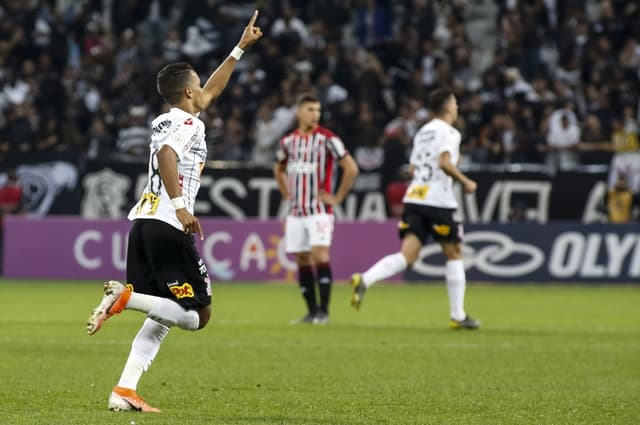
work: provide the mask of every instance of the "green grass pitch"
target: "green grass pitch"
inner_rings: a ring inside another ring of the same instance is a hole
[[[451,331],[447,328],[448,304],[444,285],[380,285],[369,290],[359,313],[348,307],[349,288],[345,285],[335,285],[330,326],[290,326],[289,321],[303,315],[303,304],[295,284],[217,284],[214,289],[214,317],[208,327],[194,334],[174,328],[166,339],[153,366],[140,383],[139,392],[151,404],[164,410],[162,414],[117,413],[106,410],[106,398],[118,379],[132,340],[144,316],[130,310],[110,320],[95,336],[86,335],[84,327],[89,312],[101,297],[101,283],[19,282],[0,279],[0,424],[347,424],[640,424],[640,288],[631,286],[498,286],[470,285],[467,294],[467,309],[484,322],[481,331]]]

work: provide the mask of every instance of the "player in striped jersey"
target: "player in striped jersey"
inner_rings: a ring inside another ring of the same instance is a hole
[[[358,173],[357,165],[345,148],[342,140],[331,131],[320,126],[321,104],[317,97],[309,92],[298,97],[297,106],[298,128],[283,138],[280,142],[277,150],[274,174],[277,181],[283,198],[290,202],[290,210],[286,220],[285,234],[286,252],[295,253],[298,266],[300,287],[308,312],[298,323],[328,324],[332,276],[330,265],[330,249],[334,225],[333,206],[341,203],[347,195],[353,184]],[[342,169],[342,177],[337,191],[332,195],[332,179],[336,162]],[[316,267],[319,297],[319,305],[317,301],[313,267],[314,263]]]
[[[194,204],[200,185],[200,175],[207,153],[203,123],[198,117],[200,112],[207,109],[226,87],[235,66],[246,48],[257,41],[262,35],[260,28],[254,25],[258,15],[256,10],[245,29],[238,44],[202,87],[199,76],[188,63],[176,63],[165,66],[157,75],[157,90],[171,107],[170,111],[161,115],[152,122],[153,132],[151,137],[147,185],[138,202],[131,210],[129,218],[133,223],[129,236],[127,258],[127,285],[112,280],[105,283],[103,299],[92,312],[87,323],[87,332],[91,335],[98,331],[106,320],[125,309],[143,312],[147,317],[132,343],[131,350],[118,384],[113,389],[107,403],[110,410],[136,410],[146,412],[160,412],[137,395],[137,385],[143,373],[148,370],[171,326],[192,331],[202,329],[208,323],[211,312],[211,283],[204,263],[199,256],[194,241],[193,232],[203,236],[199,221],[194,215]],[[189,363],[189,356],[173,359],[187,368],[197,369],[198,365]]]

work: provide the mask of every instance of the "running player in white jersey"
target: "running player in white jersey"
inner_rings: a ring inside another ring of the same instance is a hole
[[[477,186],[475,182],[464,175],[457,167],[461,135],[452,125],[456,120],[458,113],[457,101],[451,90],[445,87],[434,90],[429,96],[428,105],[435,117],[418,131],[414,138],[410,162],[412,180],[403,198],[404,208],[402,219],[399,224],[399,231],[402,242],[401,251],[383,258],[362,274],[354,274],[351,279],[352,290],[351,303],[357,310],[360,306],[366,290],[375,283],[390,277],[410,267],[417,259],[422,246],[431,234],[441,246],[446,259],[446,282],[450,304],[450,327],[454,329],[478,329],[479,322],[469,317],[464,311],[464,299],[466,280],[461,247],[463,232],[462,224],[453,219],[458,205],[453,192],[453,180],[459,182],[467,193],[475,192]]]
[[[290,200],[290,210],[286,220],[285,233],[286,251],[295,254],[298,267],[299,285],[308,310],[307,314],[296,323],[327,324],[329,319],[329,307],[332,284],[332,275],[330,263],[330,250],[334,225],[333,206],[342,202],[352,186],[358,173],[358,167],[345,148],[343,142],[330,130],[319,126],[321,107],[319,99],[311,93],[300,94],[297,103],[298,128],[281,139],[277,151],[274,175],[278,183],[283,198]],[[332,175],[336,162],[343,172],[340,183],[335,194],[332,193]],[[316,300],[316,280],[318,285],[319,304]],[[312,269],[315,264],[317,280]]]
[[[207,109],[226,87],[236,63],[246,48],[263,36],[260,28],[254,25],[258,15],[257,10],[246,27],[238,44],[202,87],[199,76],[188,63],[176,63],[168,65],[157,74],[157,90],[171,107],[170,111],[157,117],[152,123],[148,182],[141,197],[128,215],[133,222],[128,243],[126,286],[116,280],[104,283],[104,295],[99,305],[92,311],[87,324],[87,332],[91,335],[98,331],[106,319],[126,309],[143,312],[148,316],[133,341],[130,353],[119,382],[112,390],[107,404],[110,410],[136,410],[146,412],[160,412],[137,395],[137,384],[143,373],[149,368],[170,328],[174,326],[191,331],[201,329],[208,323],[211,313],[211,285],[204,262],[200,258],[194,242],[193,232],[204,238],[198,219],[194,215],[194,204],[200,184],[200,176],[207,154],[203,122],[197,117],[199,113]],[[184,363],[181,357],[177,362]]]

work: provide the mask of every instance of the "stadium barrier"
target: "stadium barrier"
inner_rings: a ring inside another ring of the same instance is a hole
[[[467,223],[507,222],[514,207],[523,208],[529,219],[542,223],[558,220],[580,221],[587,223],[606,221],[604,206],[607,176],[606,167],[591,166],[572,171],[555,172],[541,165],[520,165],[504,166],[475,166],[465,168],[469,176],[478,182],[478,191],[473,194],[463,194],[458,184],[454,187],[461,206],[460,212]],[[59,161],[19,166],[16,172],[25,188],[25,209],[40,216],[51,215],[77,215],[87,218],[123,218],[137,200],[147,181],[147,164],[96,160],[90,160],[80,169],[68,162]],[[286,213],[286,205],[282,202],[271,167],[210,162],[202,172],[201,186],[195,205],[195,212],[200,217],[224,217],[240,220],[251,218],[267,219],[281,217]],[[354,188],[342,204],[336,208],[337,219],[365,221],[385,221],[388,215],[381,171],[362,170]]]
[[[553,222],[545,225],[530,223],[499,225],[468,225],[466,229],[464,249],[468,279],[476,281],[501,282],[578,282],[598,283],[621,282],[640,283],[640,227],[632,225],[608,225]],[[54,217],[38,219],[6,217],[4,233],[4,276],[12,278],[94,279],[125,279],[127,234],[130,224],[127,220],[88,220],[76,218]],[[197,241],[202,256],[213,279],[220,281],[295,281],[295,262],[284,250],[282,221],[236,220],[202,218],[201,223],[205,233],[204,241]],[[332,264],[335,279],[348,279],[351,273],[364,270],[380,258],[399,249],[395,222],[337,222],[332,250]],[[429,244],[424,248],[420,259],[411,271],[406,272],[404,278],[413,281],[441,281],[444,274],[443,259],[436,244]]]

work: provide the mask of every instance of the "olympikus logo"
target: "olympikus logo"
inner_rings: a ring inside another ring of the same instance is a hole
[[[176,298],[176,299],[189,298],[193,298],[194,294],[192,286],[188,283],[184,283],[183,285],[177,286],[170,286],[169,288]]]
[[[184,123],[186,125],[192,125],[193,123],[192,118],[189,118],[185,120]]]

